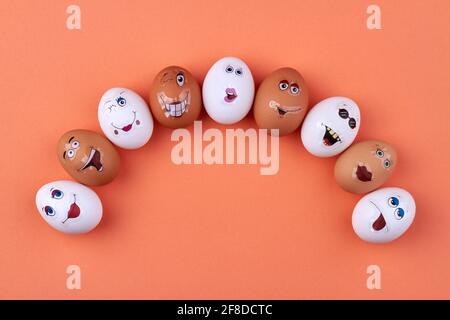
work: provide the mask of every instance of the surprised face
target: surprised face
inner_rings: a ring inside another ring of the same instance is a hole
[[[94,191],[80,184],[70,181],[56,181],[47,184],[40,188],[36,195],[36,206],[42,218],[52,227],[64,233],[75,234],[88,232],[95,228],[102,218],[102,205],[100,200]]]

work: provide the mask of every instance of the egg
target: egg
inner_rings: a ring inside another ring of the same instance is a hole
[[[278,129],[281,136],[290,134],[298,128],[306,114],[308,106],[308,91],[304,80],[302,76],[297,70],[290,68],[280,68],[272,73],[263,80],[257,91],[253,108],[255,121],[259,128],[272,129]]]
[[[414,220],[416,209],[415,201],[411,194],[405,190],[400,188],[382,188],[366,195],[358,202],[353,210],[352,221],[353,228],[356,234],[363,240],[373,243],[384,243],[392,241],[396,239],[406,232]]]
[[[344,97],[332,97],[321,101],[312,108],[307,115],[303,123],[301,130],[301,139],[306,150],[312,154],[319,157],[329,157],[334,156],[342,152],[352,144],[358,132],[360,125],[360,111],[358,105],[351,99]]]
[[[209,70],[204,80],[202,90],[204,107],[209,116],[215,121],[221,124],[233,124],[243,119],[249,112],[253,103],[255,87],[253,77],[249,68],[245,62],[238,58],[232,57],[225,57],[216,62]]]
[[[137,149],[145,145],[149,140],[153,131],[153,120],[146,102],[136,93],[131,90],[124,88],[111,88],[104,93],[100,100],[98,108],[98,118],[102,131],[111,142],[117,146],[126,149]]]
[[[188,126],[196,120],[201,112],[202,104],[201,91],[200,86],[192,74],[187,70],[178,66],[169,66],[160,71],[156,76],[151,87],[150,94],[150,106],[153,114],[158,122],[164,126],[171,128],[179,128]]]
[[[57,144],[57,154],[60,162],[65,170],[77,181],[87,185],[103,185],[112,181],[118,173],[120,164],[120,158],[118,153],[112,144],[104,137],[97,133],[92,131],[79,129],[69,131],[62,135]]]
[[[369,192],[376,189],[386,182],[388,178],[392,175],[397,163],[397,154],[395,148],[383,141],[372,140],[358,143],[351,146],[341,154],[336,162],[334,172],[336,182],[345,190],[351,192],[360,194]]]
[[[98,225],[102,218],[102,205],[101,201],[95,192],[89,188],[76,182],[62,180],[48,183],[41,187],[36,194],[36,206],[42,218],[53,228],[64,233],[71,234],[78,234],[88,232],[92,230]]]

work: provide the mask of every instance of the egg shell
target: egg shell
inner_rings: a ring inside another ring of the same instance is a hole
[[[120,165],[120,158],[118,153],[112,144],[105,138],[101,135],[92,131],[81,129],[67,131],[62,135],[57,144],[57,155],[60,162],[69,175],[79,182],[88,185],[103,185],[112,181],[118,173]]]
[[[382,188],[367,194],[358,201],[353,211],[352,218],[352,225],[355,232],[362,240],[373,243],[386,243],[395,240],[404,234],[412,224],[414,220],[416,212],[416,205],[413,196],[407,191],[401,188],[393,187],[388,188]]]
[[[377,140],[371,140],[358,143],[351,146],[344,152],[339,157],[335,165],[334,173],[336,181],[343,189],[349,192],[360,194],[369,192],[375,190],[385,183],[392,174],[397,164],[397,153],[394,147],[385,142]]]
[[[136,93],[130,89],[122,88],[111,88],[104,93],[100,100],[98,108],[98,117],[100,126],[103,132],[110,141],[117,146],[126,149],[137,149],[145,145],[149,140],[153,131],[153,120],[146,102]]]
[[[245,62],[238,58],[234,57],[225,57],[216,62],[209,70],[204,80],[202,89],[203,101],[205,109],[209,116],[215,121],[221,124],[233,124],[238,122],[246,116],[252,107],[255,90],[254,80],[251,71]]]
[[[151,87],[149,99],[150,103],[150,107],[154,116],[159,123],[166,127],[173,128],[178,128],[185,127],[191,124],[198,118],[202,108],[202,99],[200,85],[192,74],[184,68],[177,66],[169,66],[160,71],[155,77]]]
[[[272,129],[279,129],[279,136],[287,135],[293,132],[299,127],[307,112],[308,106],[308,92],[305,81],[300,73],[296,69],[286,67],[278,69],[273,72],[264,79],[258,88],[254,103],[253,110],[255,121],[259,128]]]
[[[92,230],[98,225],[102,218],[103,210],[101,200],[93,190],[81,184],[71,181],[61,180],[51,182],[46,184],[39,189],[36,194],[36,207],[41,217],[53,228],[61,232],[69,234],[78,234],[88,232]]]

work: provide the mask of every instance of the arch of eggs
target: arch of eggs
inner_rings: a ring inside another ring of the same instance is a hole
[[[399,188],[378,188],[392,175],[397,163],[397,156],[394,147],[384,141],[365,141],[352,145],[360,126],[360,109],[353,100],[343,97],[331,97],[320,102],[308,111],[308,91],[303,78],[299,72],[291,68],[278,69],[265,78],[256,92],[252,73],[244,61],[233,57],[219,59],[208,71],[202,88],[189,71],[181,67],[171,66],[160,71],[155,78],[150,91],[150,111],[144,99],[131,90],[123,88],[113,88],[104,93],[99,102],[98,117],[101,128],[108,140],[99,134],[88,130],[73,130],[66,133],[60,138],[57,148],[58,157],[65,170],[79,183],[71,181],[53,181],[41,187],[36,196],[36,203],[39,213],[48,224],[61,232],[74,234],[88,232],[95,228],[102,218],[102,204],[97,194],[86,185],[101,185],[111,182],[118,173],[120,158],[113,144],[124,149],[136,149],[145,145],[151,137],[153,129],[153,117],[164,126],[172,128],[184,127],[192,123],[199,115],[203,104],[210,118],[221,124],[233,124],[244,118],[253,107],[255,121],[260,128],[277,129],[280,136],[292,133],[302,124],[300,135],[307,152],[319,157],[329,157],[341,154],[335,163],[335,179],[344,190],[360,194],[367,193],[355,206],[352,218],[353,229],[361,239],[375,243],[389,242],[401,236],[410,226],[415,216],[415,203],[413,197],[406,190]]]

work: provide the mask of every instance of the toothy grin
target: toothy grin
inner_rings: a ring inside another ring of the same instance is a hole
[[[88,158],[83,167],[78,170],[81,171],[82,171],[92,166],[92,167],[96,168],[96,170],[100,172],[103,171],[103,166],[101,162],[101,155],[99,151],[93,148],[91,148],[90,154]]]
[[[323,137],[323,144],[326,146],[331,146],[335,144],[337,142],[341,142],[341,140],[338,134],[332,129],[326,125],[322,125],[326,128],[325,133]]]
[[[381,211],[376,204],[371,201],[370,201],[376,208],[378,210],[379,214],[378,218],[374,221],[372,225],[372,229],[375,231],[380,231],[386,228],[386,232],[388,230],[387,227],[386,222],[383,215]]]
[[[295,107],[297,106],[291,107],[285,107],[287,106],[282,107],[281,104],[273,100],[272,99],[269,103],[269,107],[275,110],[281,118],[285,117],[287,113],[296,113],[300,111],[301,111],[301,107]]]
[[[227,88],[225,91],[226,96],[224,98],[225,102],[230,103],[234,101],[237,97],[238,96],[235,89],[233,88]]]
[[[111,123],[111,126],[118,130],[123,130],[121,131],[127,132],[131,130],[133,125],[136,120],[136,111],[133,111],[134,116],[132,122],[122,127],[120,127],[113,124],[115,123]]]
[[[167,118],[171,117],[178,118],[182,116],[186,112],[188,112],[188,108],[190,103],[190,91],[184,91],[181,93],[185,92],[184,98],[172,98],[168,97],[165,93],[161,93],[157,96],[159,96],[159,100],[161,107],[165,111],[164,113]]]

